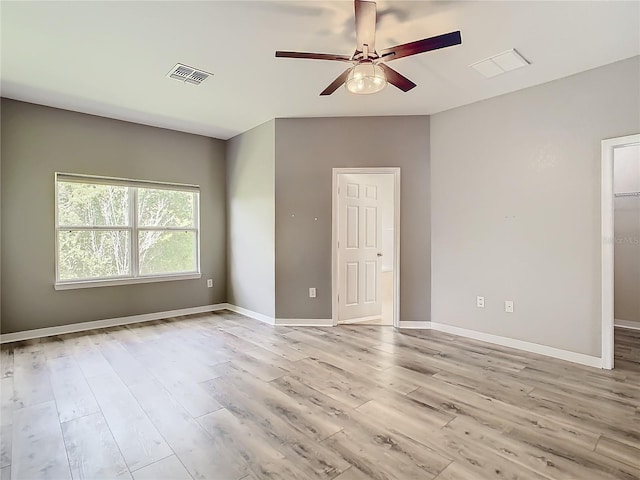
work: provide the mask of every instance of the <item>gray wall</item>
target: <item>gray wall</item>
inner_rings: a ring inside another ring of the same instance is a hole
[[[331,318],[331,242],[332,236],[331,213],[332,167],[401,167],[401,283],[400,316],[402,321],[429,321],[430,303],[429,118],[424,116],[409,117],[365,117],[297,119],[276,119],[276,221],[276,317],[281,318]],[[308,287],[317,287],[317,299],[308,298]]]
[[[2,333],[6,333],[87,321],[213,304],[226,301],[225,228],[225,188],[224,141],[9,100],[2,99],[1,133],[2,139],[1,213],[2,227]],[[202,279],[60,291],[54,291],[54,175],[56,171],[195,184],[201,185],[201,261]],[[206,287],[206,278],[213,278],[215,287],[210,290]]]
[[[275,232],[274,228],[275,202],[274,192],[275,146],[275,122],[273,120],[231,139],[227,145],[227,220],[228,302],[271,317],[275,316]]]
[[[640,322],[640,195],[631,197],[617,197],[614,201],[615,212],[614,291],[614,310],[616,319],[621,320]],[[640,144],[614,150],[614,193],[640,192]]]
[[[640,132],[640,59],[636,57],[549,83],[434,115],[431,119],[432,261],[432,321],[513,338],[596,356],[600,355],[601,319],[601,267],[600,192],[601,140]],[[515,313],[504,313],[504,300],[514,300]],[[476,295],[485,295],[486,309],[476,309]]]

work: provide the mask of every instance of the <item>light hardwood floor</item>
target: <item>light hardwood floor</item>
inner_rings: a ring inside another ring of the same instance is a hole
[[[602,371],[433,331],[395,331],[390,327],[346,326],[331,328],[275,328],[226,311],[6,345],[2,347],[1,479],[246,479],[435,479],[441,480],[526,479],[628,480],[640,478],[640,332],[616,331],[617,369]]]

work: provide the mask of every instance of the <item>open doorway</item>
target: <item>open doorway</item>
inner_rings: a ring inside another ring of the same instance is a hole
[[[602,305],[602,368],[609,369],[614,367],[616,328],[640,331],[640,243],[640,134],[606,140],[602,142]],[[636,356],[639,352],[627,352]]]
[[[332,194],[333,220],[332,266],[333,324],[359,324],[397,326],[399,318],[399,229],[400,168],[335,168],[333,172],[333,190]]]

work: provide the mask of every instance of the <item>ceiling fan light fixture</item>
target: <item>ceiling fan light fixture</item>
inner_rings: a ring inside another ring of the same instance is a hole
[[[349,93],[363,95],[377,93],[386,87],[387,81],[384,70],[379,66],[370,61],[358,63],[350,70],[345,82],[345,86]]]
[[[365,95],[379,92],[389,83],[403,92],[407,92],[414,88],[416,84],[387,65],[389,61],[462,44],[461,31],[455,31],[383,49],[379,53],[375,47],[377,8],[375,0],[354,0],[356,40],[356,50],[352,56],[321,53],[286,51],[276,51],[275,56],[281,58],[290,58],[337,61],[355,64],[346,69],[321,92],[319,96],[327,96],[333,94],[340,86],[344,85],[348,92],[357,95]]]

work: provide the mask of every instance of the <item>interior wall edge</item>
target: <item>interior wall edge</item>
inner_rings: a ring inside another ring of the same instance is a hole
[[[234,137],[226,143],[225,161],[226,171],[226,230],[227,302],[271,318],[275,316],[275,167],[275,120],[270,120],[244,133]]]

